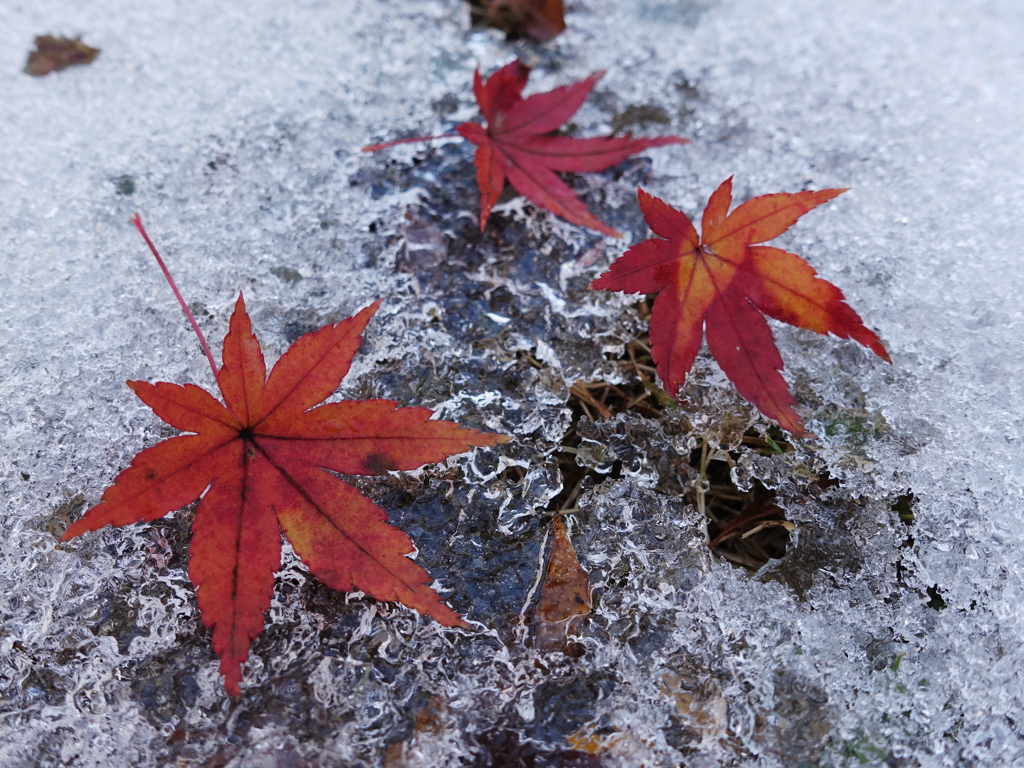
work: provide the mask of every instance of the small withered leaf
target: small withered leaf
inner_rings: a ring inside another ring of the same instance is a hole
[[[535,648],[545,652],[561,652],[567,655],[577,656],[581,654],[570,639],[578,633],[585,618],[592,609],[589,575],[581,566],[560,514],[556,512],[552,522],[552,546],[536,611],[535,626]]]
[[[38,77],[73,66],[89,64],[97,58],[101,51],[97,48],[93,48],[82,42],[81,36],[73,39],[48,35],[35,37],[36,50],[30,52],[24,71],[27,74]]]
[[[470,0],[476,16],[482,16],[486,23],[503,31],[514,37],[528,36],[538,42],[544,42],[558,35],[566,29],[563,0]]]

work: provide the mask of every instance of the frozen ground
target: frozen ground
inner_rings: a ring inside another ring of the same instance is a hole
[[[461,0],[84,3],[51,1],[0,6],[0,494],[0,764],[6,765],[609,765],[767,765],[1001,766],[1024,762],[1024,454],[1024,330],[1020,297],[1024,292],[1024,7],[1016,0],[984,2],[574,0],[567,34],[539,49],[471,28]],[[517,629],[542,553],[550,502],[562,489],[556,457],[570,427],[569,388],[575,381],[623,379],[615,357],[643,328],[630,301],[584,290],[622,246],[510,202],[485,238],[476,233],[471,146],[460,142],[362,156],[364,142],[445,130],[476,113],[468,86],[474,66],[488,70],[519,52],[538,66],[531,87],[548,88],[602,68],[610,72],[575,122],[595,134],[638,114],[660,119],[636,130],[684,133],[695,142],[576,182],[596,211],[636,240],[646,234],[630,196],[639,182],[693,214],[722,179],[735,173],[737,196],[844,185],[854,190],[810,215],[783,240],[839,285],[893,353],[888,367],[852,344],[780,328],[780,346],[809,426],[824,437],[773,459],[739,445],[743,429],[760,423],[704,357],[690,379],[686,408],[575,424],[581,466],[591,469],[569,526],[597,599],[579,659],[538,653]],[[416,474],[359,481],[419,543],[419,558],[477,629],[445,631],[405,610],[327,591],[289,560],[237,702],[226,698],[186,574],[189,510],[149,526],[92,534],[61,548],[55,540],[141,448],[170,433],[123,386],[126,378],[212,384],[205,359],[127,218],[140,210],[215,345],[240,288],[272,358],[300,334],[384,296],[387,300],[341,393],[429,405],[462,422],[516,434],[516,442]],[[705,546],[689,452],[703,443],[731,449],[741,490],[760,478],[797,528],[786,556],[754,574],[712,557]],[[94,64],[36,80],[20,73],[34,35],[79,34],[104,52]]]

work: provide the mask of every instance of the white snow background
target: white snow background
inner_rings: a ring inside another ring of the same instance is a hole
[[[289,312],[324,323],[397,291],[352,371],[366,381],[404,339],[387,336],[424,314],[403,275],[364,257],[372,221],[394,228],[405,200],[349,183],[358,171],[410,160],[419,147],[371,157],[358,152],[363,143],[443,130],[476,114],[469,88],[474,67],[488,72],[530,46],[510,44],[495,30],[472,29],[460,0],[173,2],[12,2],[0,5],[0,435],[0,765],[91,765],[225,764],[379,765],[387,745],[359,735],[360,714],[301,742],[269,725],[238,731],[236,704],[224,696],[212,654],[195,658],[198,697],[184,719],[151,713],[132,682],[135,666],[188,635],[208,647],[182,561],[161,576],[177,590],[138,600],[134,622],[145,631],[124,647],[94,628],[101,591],[145,583],[159,548],[142,527],[89,535],[59,550],[60,508],[80,494],[89,506],[138,450],[169,434],[123,384],[126,378],[212,385],[206,361],[128,216],[139,210],[218,353],[231,305],[243,289],[258,333],[271,360],[286,348]],[[826,697],[820,731],[803,734],[806,765],[1007,766],[1024,763],[1024,314],[1024,6],[1017,0],[938,2],[931,0],[698,0],[570,1],[567,32],[547,46],[530,84],[531,93],[608,69],[600,87],[625,103],[663,105],[675,122],[647,129],[684,133],[693,145],[653,151],[650,190],[694,216],[721,180],[735,174],[737,201],[757,194],[839,186],[853,190],[805,217],[785,241],[841,289],[892,353],[891,368],[848,343],[785,328],[779,335],[789,377],[807,382],[823,402],[848,385],[895,437],[851,471],[837,441],[820,443],[832,471],[856,495],[878,503],[912,491],[916,516],[902,584],[885,564],[816,583],[807,598],[718,562],[705,565],[696,588],[665,610],[721,640],[716,664],[725,671],[723,724],[682,754],[664,733],[666,721],[638,697],[657,694],[658,679],[635,679],[594,704],[594,719],[631,735],[604,744],[607,765],[791,765],[788,747],[758,734],[788,734],[776,700],[789,674]],[[79,35],[103,51],[95,63],[34,79],[21,72],[36,34]],[[318,701],[412,708],[402,694],[382,705],[358,681],[314,660],[319,684],[352,685],[317,694]],[[462,736],[419,744],[435,766],[471,764]],[[608,132],[607,114],[589,102],[575,119],[582,136]],[[462,669],[447,680],[450,699],[473,698],[474,674]],[[700,93],[684,121],[672,86],[684,78]],[[869,528],[889,550],[905,537],[895,523]],[[259,661],[246,667],[246,686],[274,686]],[[507,694],[524,721],[531,719],[530,688]],[[659,662],[608,658],[610,668],[656,670]],[[456,93],[457,110],[441,119],[431,104]],[[596,276],[621,244],[610,243],[589,276]],[[940,593],[946,608],[928,607],[928,587]],[[458,656],[459,635],[435,646]],[[869,651],[880,643],[889,648],[879,665]],[[470,615],[486,627],[506,618]]]

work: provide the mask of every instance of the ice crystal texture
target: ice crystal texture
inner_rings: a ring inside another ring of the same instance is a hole
[[[56,2],[0,7],[0,526],[0,765],[494,765],[529,753],[550,765],[760,765],[1010,766],[1024,761],[1024,518],[1024,264],[1024,48],[1024,9],[1017,0],[965,3],[810,0],[590,0],[569,5],[568,31],[544,47],[507,43],[497,31],[470,28],[463,0],[163,4]],[[271,359],[301,334],[386,296],[341,395],[394,397],[472,426],[515,434],[518,441],[413,474],[358,480],[412,537],[451,605],[477,624],[474,632],[443,629],[402,609],[327,591],[292,557],[279,577],[267,631],[255,644],[240,702],[226,699],[187,576],[189,509],[152,524],[102,532],[59,548],[55,540],[140,449],[170,434],[123,385],[126,378],[212,384],[199,346],[127,219],[140,210],[210,339],[220,340],[240,288]],[[572,424],[568,390],[578,381],[629,382],[617,358],[646,326],[628,298],[588,292],[585,285],[617,255],[619,245],[507,198],[480,236],[471,145],[451,141],[363,156],[363,143],[442,131],[475,114],[469,81],[518,54],[537,67],[530,86],[542,91],[606,68],[609,74],[575,119],[584,136],[614,129],[683,134],[694,141],[572,182],[595,213],[635,241],[647,235],[633,197],[638,184],[694,215],[721,179],[736,174],[736,196],[839,186],[854,190],[800,222],[779,244],[804,255],[883,337],[896,363],[888,367],[854,344],[778,327],[787,374],[816,440],[779,456],[739,446],[746,427],[764,428],[703,353],[686,386],[686,405],[651,418],[629,412],[577,423],[577,464],[590,473],[568,515],[570,533],[597,597],[579,659],[540,655],[525,636],[552,503],[563,485],[556,458]],[[712,557],[706,546],[690,452],[703,443],[732,450],[736,487],[766,486],[795,527],[786,556],[753,573]],[[95,63],[37,80],[20,73],[34,36],[83,34],[104,53]]]

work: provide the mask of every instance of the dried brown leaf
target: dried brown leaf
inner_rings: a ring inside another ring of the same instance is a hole
[[[556,36],[566,29],[563,0],[476,0],[472,5],[479,9],[476,13],[483,16],[486,23],[514,36],[520,37],[525,35],[539,42],[543,42]]]
[[[559,652],[572,656],[582,655],[582,648],[570,639],[578,633],[585,618],[591,611],[592,606],[588,573],[581,566],[560,514],[556,512],[552,522],[553,539],[544,582],[541,587],[535,620],[535,647],[542,652]]]
[[[36,50],[30,52],[24,72],[33,76],[43,76],[53,71],[62,70],[71,66],[88,64],[95,60],[100,53],[100,49],[91,47],[82,42],[80,36],[73,39],[48,35],[35,37]]]

